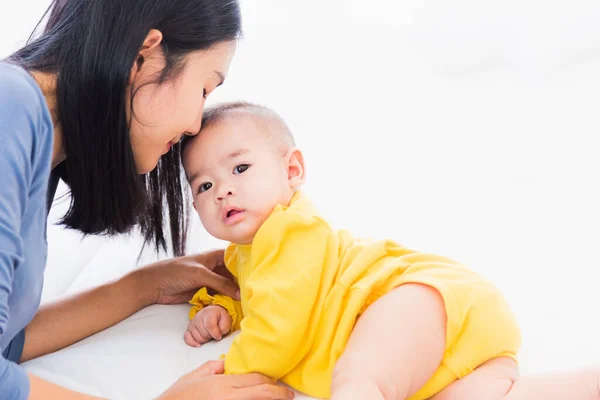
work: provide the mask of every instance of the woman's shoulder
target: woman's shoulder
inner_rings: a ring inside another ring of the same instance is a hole
[[[16,65],[0,61],[0,138],[4,143],[13,141],[17,141],[29,148],[38,143],[44,148],[51,146],[53,127],[52,119],[44,96],[39,86],[30,74],[22,68]]]
[[[10,110],[13,112],[32,112],[36,114],[47,114],[48,112],[44,97],[39,87],[31,75],[25,70],[17,65],[0,61],[0,110]]]

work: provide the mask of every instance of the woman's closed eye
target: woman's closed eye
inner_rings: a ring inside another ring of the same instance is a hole
[[[234,168],[233,173],[234,175],[238,175],[243,173],[249,169],[250,165],[248,164],[239,164]]]
[[[200,183],[197,193],[203,193],[207,191],[212,187],[212,183],[210,182],[206,182],[201,184]]]

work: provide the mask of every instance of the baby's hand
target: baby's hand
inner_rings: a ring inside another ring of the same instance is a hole
[[[221,340],[223,336],[230,331],[232,323],[232,318],[224,308],[220,306],[207,306],[198,312],[190,322],[184,335],[184,339],[187,344],[193,347],[197,347],[213,339],[217,340]]]

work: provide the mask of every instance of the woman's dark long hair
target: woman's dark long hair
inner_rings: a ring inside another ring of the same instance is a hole
[[[181,72],[184,57],[190,52],[207,49],[218,43],[237,39],[241,33],[241,18],[238,0],[54,0],[47,12],[48,18],[41,34],[31,38],[27,45],[10,56],[8,60],[29,70],[57,74],[57,115],[63,134],[67,158],[58,168],[62,179],[69,185],[71,193],[70,208],[61,221],[66,226],[88,234],[113,234],[127,232],[138,223],[147,243],[154,242],[157,250],[166,249],[165,230],[169,227],[173,254],[181,256],[185,251],[187,215],[182,188],[179,144],[161,158],[156,169],[146,175],[138,175],[130,142],[130,124],[126,111],[127,97],[135,93],[127,93],[129,76],[142,44],[151,29],[159,29],[163,35],[162,47],[166,60],[166,67],[158,79],[159,83],[175,78]]]

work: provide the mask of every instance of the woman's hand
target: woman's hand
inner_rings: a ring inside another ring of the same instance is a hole
[[[221,400],[225,399],[232,400],[285,400],[294,398],[294,393],[285,387],[275,385],[272,380],[259,374],[235,375],[222,375],[224,371],[224,361],[210,361],[204,364],[197,369],[183,376],[156,400]]]
[[[213,272],[213,270],[224,271],[223,258],[223,249],[195,255],[186,256],[158,262],[135,271],[115,281],[76,294],[42,306],[26,329],[25,342],[21,362],[29,360],[58,350],[116,324],[149,304],[175,304],[188,302],[198,289],[205,286],[216,290],[226,295],[239,299],[238,289],[233,281]],[[98,304],[104,304],[99,309]]]
[[[226,273],[223,258],[224,250],[215,250],[195,255],[189,255],[155,263],[131,273],[137,275],[137,280],[142,286],[139,291],[145,294],[147,304],[178,304],[188,302],[200,287],[208,287],[239,301],[239,289],[232,280],[220,275]]]

